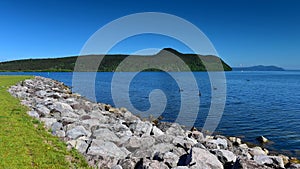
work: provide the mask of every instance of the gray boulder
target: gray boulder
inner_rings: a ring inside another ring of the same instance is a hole
[[[120,165],[116,165],[111,168],[112,169],[122,169],[124,168]]]
[[[36,107],[36,111],[43,117],[44,117],[50,114],[50,110],[45,106],[41,104],[38,104]]]
[[[57,92],[50,92],[46,94],[46,97],[50,97],[56,99],[58,99],[62,97],[62,94]]]
[[[189,169],[189,167],[187,166],[179,166],[172,168],[173,169]]]
[[[54,102],[52,106],[53,109],[62,113],[63,112],[73,112],[73,109],[69,104],[61,102]]]
[[[199,142],[203,142],[204,138],[203,133],[202,133],[199,131],[192,131],[191,134],[191,136]]]
[[[90,132],[86,130],[83,126],[77,126],[67,131],[66,134],[67,137],[72,139],[76,139],[82,136],[90,136],[91,134]]]
[[[238,158],[232,168],[233,169],[271,169],[273,168],[263,165],[259,164],[252,160],[242,159],[244,158]]]
[[[248,148],[243,148],[235,146],[234,146],[232,150],[233,153],[243,158],[247,159],[251,159],[252,157],[248,152]]]
[[[189,149],[198,142],[187,137],[179,136],[177,136],[177,138],[176,136],[172,142],[175,146],[178,146],[183,147]]]
[[[176,136],[185,136],[185,132],[182,128],[178,123],[173,123],[170,127],[166,129],[166,134]]]
[[[116,143],[118,143],[120,140],[118,136],[116,136],[116,134],[112,131],[106,128],[102,128],[98,129],[93,132],[93,136],[98,140],[109,141]]]
[[[218,139],[208,140],[206,143],[207,148],[212,149],[221,149],[219,148],[223,149],[227,149],[228,146],[227,141],[226,139],[216,138]]]
[[[57,131],[64,129],[63,128],[63,127],[62,123],[58,122],[56,122],[52,124],[51,129],[53,135],[55,135]]]
[[[44,98],[47,93],[47,92],[43,90],[38,90],[40,91],[36,91],[35,94],[37,96],[41,98]]]
[[[76,114],[71,111],[64,111],[62,112],[61,113],[61,117],[67,117],[77,119],[79,118],[79,115]]]
[[[117,146],[112,142],[100,140],[93,140],[91,145],[88,150],[87,154],[90,155],[96,155],[107,156],[119,158],[124,158],[130,153],[125,149],[120,148]]]
[[[163,159],[165,163],[172,167],[176,167],[177,165],[178,159],[179,161],[179,156],[175,154],[172,152],[168,152],[163,155]]]
[[[89,130],[92,130],[92,128],[97,126],[101,124],[100,123],[98,119],[85,119],[87,120],[83,120],[77,123],[83,126]]]
[[[169,167],[165,164],[162,162],[161,162],[154,160],[150,160],[146,159],[144,163],[144,166],[142,167],[149,169],[169,169]]]
[[[254,147],[249,149],[249,153],[253,156],[263,155],[267,155],[265,151],[262,151],[264,150],[260,147]]]
[[[125,147],[130,151],[132,152],[136,150],[136,149],[140,149],[144,150],[150,147],[155,143],[155,139],[153,137],[149,136],[137,137],[138,136],[133,136],[127,141],[129,142],[125,143]]]
[[[233,163],[235,162],[237,157],[236,156],[235,154],[230,151],[221,149],[215,149],[217,150],[212,150],[211,152],[218,157],[219,161],[220,161],[224,164],[229,163]]]
[[[57,122],[57,120],[53,118],[40,118],[41,121],[44,122],[46,128],[51,129],[52,124],[56,122]]]
[[[151,133],[154,137],[156,137],[164,134],[164,132],[160,130],[160,129],[155,126],[153,126]]]
[[[197,169],[223,169],[223,165],[222,164],[215,155],[211,154],[210,152],[200,148],[193,148],[193,151],[192,160],[191,164],[196,163],[190,168]]]
[[[290,164],[291,165],[287,168],[290,169],[300,169],[300,164],[297,164],[294,163]]]
[[[242,142],[240,138],[236,137],[229,137],[228,139],[235,144],[238,145],[242,144]]]
[[[35,111],[28,111],[27,114],[32,117],[37,118],[39,118],[39,114]]]
[[[162,135],[155,137],[157,143],[172,143],[175,137],[176,136],[170,135],[165,134],[163,135]]]
[[[132,159],[122,159],[119,161],[119,165],[121,165],[123,169],[134,169],[135,167],[136,161],[135,161]]]
[[[151,132],[152,128],[152,124],[149,122],[145,122],[138,120],[140,121],[137,121],[133,123],[129,126],[129,128],[133,133],[134,134],[140,136],[142,135],[149,136]]]
[[[129,158],[147,158],[152,159],[153,157],[153,150],[151,149],[136,149],[136,150],[132,152],[129,156],[131,157]]]
[[[168,143],[158,143],[160,144],[155,144],[155,145],[151,147],[152,151],[152,156],[154,156],[154,154],[158,152],[161,153],[167,153],[167,152],[175,150],[176,147],[172,144]],[[174,152],[175,154],[175,151]]]
[[[273,156],[261,155],[255,155],[253,159],[254,159],[254,161],[261,165],[265,165],[272,166],[276,168],[284,168],[284,164],[282,158],[277,156]]]
[[[76,145],[75,148],[81,153],[86,153],[86,151],[88,147],[88,142],[87,144],[88,141],[87,140],[79,139],[76,141]]]

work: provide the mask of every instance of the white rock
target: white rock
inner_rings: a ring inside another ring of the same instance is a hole
[[[217,150],[212,150],[213,154],[215,154],[218,158],[223,164],[230,162],[232,162],[232,163],[236,161],[236,157],[237,158],[235,154],[230,151],[221,149],[215,149]]]
[[[155,126],[153,126],[151,134],[152,132],[154,136],[159,136],[164,134],[164,132],[160,130],[160,129]]]
[[[193,148],[192,161],[191,163],[197,163],[191,167],[189,168],[198,169],[223,169],[223,165],[222,164],[218,159],[216,156],[205,150],[200,148]]]
[[[263,151],[261,147],[254,147],[249,149],[249,153],[253,156],[262,155],[267,155],[265,151]]]

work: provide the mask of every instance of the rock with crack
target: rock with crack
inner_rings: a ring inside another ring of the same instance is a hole
[[[238,158],[234,164],[232,168],[233,169],[271,169],[273,168],[263,165],[261,165],[252,160],[242,159],[244,158]]]
[[[206,147],[210,149],[227,149],[228,146],[227,141],[227,140],[219,138],[216,139],[208,140],[205,144]]]
[[[284,168],[284,163],[282,158],[277,156],[273,156],[261,155],[255,155],[253,158],[255,162],[256,162],[261,165],[266,165],[271,166],[275,168]]]
[[[163,157],[163,161],[170,167],[176,167],[177,165],[177,161],[179,160],[179,156],[175,154],[172,152],[166,152],[168,153],[164,153]]]
[[[151,136],[152,135],[155,137],[160,136],[164,134],[164,132],[160,130],[160,129],[155,126],[154,125],[151,132]]]
[[[185,133],[181,126],[177,123],[173,123],[170,127],[166,129],[166,134],[167,134],[175,136],[185,136]]]
[[[155,143],[155,139],[153,137],[149,136],[140,137],[136,136],[132,136],[128,141],[129,142],[125,143],[125,147],[130,151],[133,152],[138,149],[140,149],[144,150],[150,147]]]
[[[67,137],[72,139],[76,139],[82,136],[88,136],[88,138],[91,134],[90,132],[86,130],[83,126],[77,126],[67,131],[66,134]]]
[[[54,102],[52,106],[51,104],[51,108],[54,109],[54,110],[62,113],[62,112],[66,113],[71,112],[73,112],[73,109],[69,104],[61,102]]]
[[[120,140],[118,136],[116,136],[115,132],[112,131],[106,128],[102,128],[98,129],[93,132],[93,136],[98,140],[108,141],[116,143],[120,142]]]
[[[149,136],[151,132],[152,128],[152,124],[149,122],[144,122],[139,120],[135,122],[130,125],[129,128],[133,133],[134,134],[139,136],[146,135],[144,136]]]
[[[92,143],[87,152],[88,155],[93,155],[108,156],[112,157],[119,158],[119,159],[124,158],[130,153],[126,148],[122,147],[121,148],[116,145],[112,142],[100,140],[93,140]]]
[[[189,168],[198,169],[223,169],[223,165],[222,164],[215,155],[214,155],[208,151],[200,148],[193,148],[192,154],[193,152],[191,164],[195,163]]]
[[[41,104],[39,104],[36,106],[36,110],[40,115],[42,117],[46,117],[50,114],[50,110],[45,106]]]
[[[235,154],[230,151],[221,149],[214,149],[216,150],[211,150],[212,153],[218,157],[219,161],[220,161],[224,164],[223,165],[227,164],[225,165],[230,165],[234,163],[235,162],[237,157],[236,156]]]

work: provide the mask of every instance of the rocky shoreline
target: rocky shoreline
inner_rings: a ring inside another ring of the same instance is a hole
[[[51,79],[36,76],[32,79],[28,79],[13,86],[8,90],[12,95],[20,99],[22,104],[29,107],[28,115],[29,115],[44,122],[46,128],[51,130],[52,134],[60,138],[67,143],[68,148],[75,148],[85,156],[90,166],[97,168],[130,169],[136,168],[141,169],[145,168],[162,169],[176,168],[181,169],[189,168],[196,169],[219,169],[226,168],[240,169],[238,168],[249,169],[255,168],[259,169],[278,168],[300,169],[300,164],[293,163],[296,159],[282,155],[270,155],[267,150],[257,146],[251,148],[236,137],[227,137],[219,135],[213,136],[206,135],[195,129],[189,130],[184,130],[179,124],[173,123],[160,122],[159,120],[145,121],[134,115],[125,108],[114,108],[109,105],[91,102],[78,94],[72,93],[70,89],[62,83]]]

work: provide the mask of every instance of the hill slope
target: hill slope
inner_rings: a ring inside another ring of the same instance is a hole
[[[185,62],[186,65],[188,65],[191,71],[207,71],[202,61],[211,66],[211,71],[219,71],[222,69],[218,67],[218,62],[221,61],[225,71],[230,71],[232,70],[230,66],[216,56],[212,56],[210,55],[206,56],[194,54],[183,54],[173,49],[169,48],[165,48],[158,53],[154,55],[145,56],[139,55],[130,56],[130,60],[134,62],[127,62],[125,71],[137,71],[141,69],[143,64],[147,63],[150,65],[157,65],[167,71],[188,71],[183,65],[173,60],[175,55]],[[73,71],[76,61],[78,57],[84,57],[90,60],[96,60],[97,57],[102,57],[103,59],[97,71],[104,72],[110,72],[115,71],[120,63],[125,59],[129,58],[128,55],[88,55],[86,56],[75,56],[59,58],[39,59],[31,59],[19,60],[4,62],[0,62],[0,71],[44,71],[48,72],[57,71]],[[94,71],[89,69],[89,65],[85,65],[79,69],[81,71]],[[156,69],[147,69],[147,71],[159,71]],[[174,53],[173,57],[170,56]],[[136,64],[140,62],[141,64]],[[200,61],[199,56],[201,59]]]

